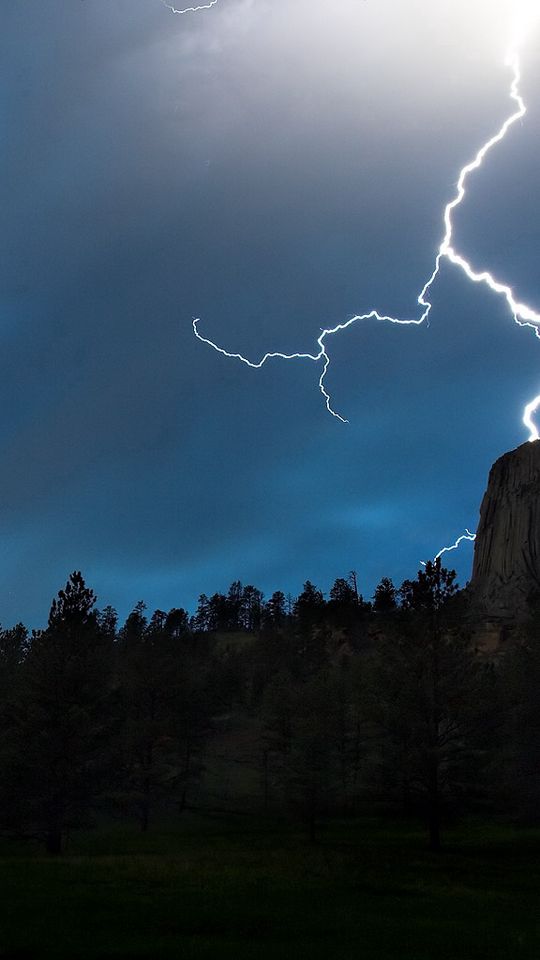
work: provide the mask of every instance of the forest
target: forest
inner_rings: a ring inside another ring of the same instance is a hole
[[[511,639],[489,655],[477,647],[474,624],[468,616],[466,591],[459,591],[454,571],[445,568],[438,559],[398,587],[383,578],[370,602],[361,597],[355,572],[336,580],[327,597],[309,581],[296,599],[276,591],[267,601],[254,586],[233,582],[227,594],[202,595],[193,616],[181,608],[149,613],[140,601],[121,626],[113,608],[96,609],[97,598],[76,570],[52,602],[47,627],[30,635],[22,624],[0,631],[0,828],[3,838],[36,844],[52,856],[68,851],[77,831],[98,832],[102,824],[127,824],[146,834],[163,821],[180,824],[188,814],[257,815],[296,825],[313,844],[330,822],[356,821],[367,813],[423,825],[424,842],[433,853],[444,847],[445,830],[470,815],[528,826],[538,821],[540,791],[540,652],[536,617],[513,631]]]

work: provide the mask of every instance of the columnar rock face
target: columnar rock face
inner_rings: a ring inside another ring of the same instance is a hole
[[[484,616],[512,620],[519,619],[527,614],[531,600],[535,594],[540,594],[540,441],[525,443],[515,450],[505,454],[496,461],[490,472],[487,489],[482,502],[475,546],[473,569],[470,591],[475,608]]]

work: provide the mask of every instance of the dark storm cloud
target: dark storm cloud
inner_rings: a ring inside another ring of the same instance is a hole
[[[267,349],[312,350],[320,328],[372,307],[411,315],[441,233],[441,212],[463,163],[506,114],[508,77],[500,67],[501,21],[492,15],[479,43],[487,6],[475,5],[467,34],[458,28],[465,5],[443,4],[435,13],[423,3],[339,4],[330,17],[321,4],[230,1],[194,17],[174,17],[156,0],[48,0],[46,5],[30,0],[2,8],[2,108],[8,131],[3,153],[2,331],[0,520],[3,542],[1,618],[42,622],[50,597],[73,567],[81,567],[104,602],[120,604],[123,614],[141,595],[157,606],[193,605],[197,592],[224,588],[234,578],[295,591],[308,576],[327,588],[333,578],[356,566],[368,592],[383,573],[401,578],[474,521],[487,470],[493,457],[524,439],[518,424],[523,404],[539,390],[538,352],[492,296],[469,285],[447,265],[434,291],[431,328],[398,329],[368,324],[332,340],[328,381],[336,408],[351,420],[344,426],[327,416],[317,390],[318,368],[308,362],[249,370],[206,349],[191,336],[191,317],[200,315],[202,332],[255,358]],[[531,58],[525,62],[531,114],[479,181],[458,223],[463,243],[523,284],[523,297],[540,293],[533,286],[537,220],[530,201],[538,185],[532,155],[538,123]]]

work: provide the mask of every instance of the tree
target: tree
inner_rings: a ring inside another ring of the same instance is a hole
[[[320,621],[325,605],[323,594],[311,581],[307,580],[304,584],[303,591],[298,597],[294,605],[294,616],[301,622],[305,622],[311,625]]]
[[[97,616],[98,625],[102,635],[108,639],[111,643],[115,643],[117,632],[118,616],[116,611],[112,606],[108,605],[102,611],[98,611]]]
[[[286,598],[282,591],[275,591],[267,602],[264,609],[264,620],[267,625],[272,626],[278,629],[282,628],[285,624],[287,619],[286,606]]]
[[[329,619],[335,627],[346,630],[351,633],[365,614],[370,611],[371,605],[363,600],[362,596],[358,593],[357,576],[353,570],[347,579],[343,578],[336,579],[330,591],[329,600],[326,606]]]
[[[265,689],[260,710],[262,725],[261,769],[265,806],[273,799],[285,804],[306,824],[311,840],[315,839],[318,819],[338,810],[342,812],[350,810],[355,798],[365,741],[365,722],[363,710],[363,684],[353,671],[324,667],[306,678],[295,676],[284,670],[275,675]]]
[[[283,758],[283,769],[288,803],[300,816],[305,823],[311,840],[316,841],[317,820],[322,816],[328,815],[339,791],[341,770],[338,749],[341,737],[340,714],[335,696],[335,689],[328,676],[322,672],[299,684],[294,692],[294,709],[290,745]]]
[[[21,761],[20,753],[23,746],[20,734],[20,719],[23,708],[23,683],[24,662],[28,652],[28,633],[21,623],[15,627],[7,630],[0,628],[0,721],[2,732],[0,740],[0,827],[7,832],[16,831],[21,825],[20,819],[21,793],[18,773]]]
[[[53,854],[61,853],[63,841],[69,828],[84,824],[99,795],[106,766],[109,728],[108,703],[110,691],[111,640],[101,630],[94,608],[96,597],[86,585],[80,571],[71,574],[65,587],[52,602],[47,630],[33,635],[29,651],[24,663],[24,696],[18,727],[20,750],[17,769],[20,817],[23,829],[45,840],[48,851]]]
[[[171,784],[177,759],[174,755],[172,732],[172,699],[176,693],[176,677],[170,647],[164,634],[165,613],[156,610],[149,624],[145,614],[145,605],[140,601],[128,617],[119,637],[117,668],[119,693],[119,735],[117,741],[117,765],[119,776],[119,789],[116,796],[125,805],[134,808],[142,831],[148,831],[153,806]]]
[[[489,677],[486,665],[480,662],[467,636],[445,621],[448,602],[456,593],[455,572],[446,570],[438,560],[419,571],[416,581],[406,581],[400,590],[405,610],[396,631],[380,640],[375,663],[372,691],[372,710],[382,732],[381,763],[388,784],[398,786],[407,802],[419,799],[425,812],[431,850],[440,850],[441,811],[443,803],[464,793],[475,782],[483,757],[481,733],[488,721],[485,708]]]
[[[165,624],[165,628],[169,635],[178,640],[189,635],[189,620],[188,613],[182,608],[172,608],[166,616]]]
[[[391,579],[384,576],[376,587],[373,599],[373,612],[381,614],[387,614],[393,612],[397,607],[397,591]]]
[[[237,580],[232,583],[229,588],[223,609],[223,614],[218,629],[237,631],[241,629],[242,624],[243,602],[243,589],[241,581]]]
[[[282,803],[284,799],[284,763],[291,746],[293,717],[295,709],[295,694],[292,677],[285,669],[276,673],[266,686],[262,695],[258,712],[261,722],[261,775],[265,808],[268,808],[273,794],[278,794]]]
[[[328,632],[324,619],[326,606],[322,592],[308,580],[304,585],[303,591],[298,597],[294,605],[295,630],[296,638],[296,652],[298,657],[300,669],[307,674],[316,672],[326,659]]]
[[[236,599],[231,598],[219,593],[215,593],[210,598],[208,602],[208,630],[213,632],[228,631],[232,629],[236,629],[235,624],[238,610]]]
[[[23,624],[19,623],[12,629],[0,629],[0,706],[5,708],[12,698],[20,679],[21,669],[28,651],[28,633]]]
[[[248,585],[243,588],[242,594],[241,611],[240,621],[242,628],[249,632],[254,632],[259,630],[261,625],[263,605],[263,593],[252,585]]]
[[[188,786],[201,774],[200,752],[208,724],[204,670],[196,663],[185,611],[173,608],[168,614],[157,609],[148,623],[144,613],[144,604],[138,604],[120,632],[117,666],[119,696],[118,701],[118,721],[119,733],[116,744],[117,766],[119,773],[115,798],[120,805],[134,810],[142,832],[149,829],[154,811],[159,804],[174,801],[185,807]]]
[[[206,594],[202,593],[199,598],[197,611],[191,622],[192,629],[197,632],[207,632],[210,628],[209,600]]]
[[[353,587],[345,578],[337,578],[330,591],[330,602],[338,604],[355,606],[358,600],[358,595],[356,587]]]
[[[513,644],[505,653],[499,666],[502,724],[502,740],[498,763],[496,767],[498,792],[503,794],[511,810],[524,823],[538,823],[540,818],[540,701],[538,692],[540,687],[540,652],[539,639],[540,611],[536,609],[530,622],[523,630],[518,642]]]
[[[442,567],[441,559],[439,556],[436,560],[427,562],[423,570],[419,570],[415,581],[405,580],[399,591],[403,608],[430,616],[432,628],[436,630],[439,626],[439,615],[441,610],[458,591],[458,587],[456,583],[456,571]]]

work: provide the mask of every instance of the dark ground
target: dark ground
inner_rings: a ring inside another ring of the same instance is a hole
[[[369,818],[332,824],[321,831],[319,843],[310,844],[301,831],[282,824],[241,817],[190,817],[143,835],[124,827],[113,826],[73,836],[64,857],[49,859],[39,849],[5,842],[1,847],[0,957],[85,957],[215,958],[240,960],[358,958],[365,960],[509,960],[540,957],[540,830],[471,823],[447,833],[445,850],[438,856],[426,851],[423,829]]]

